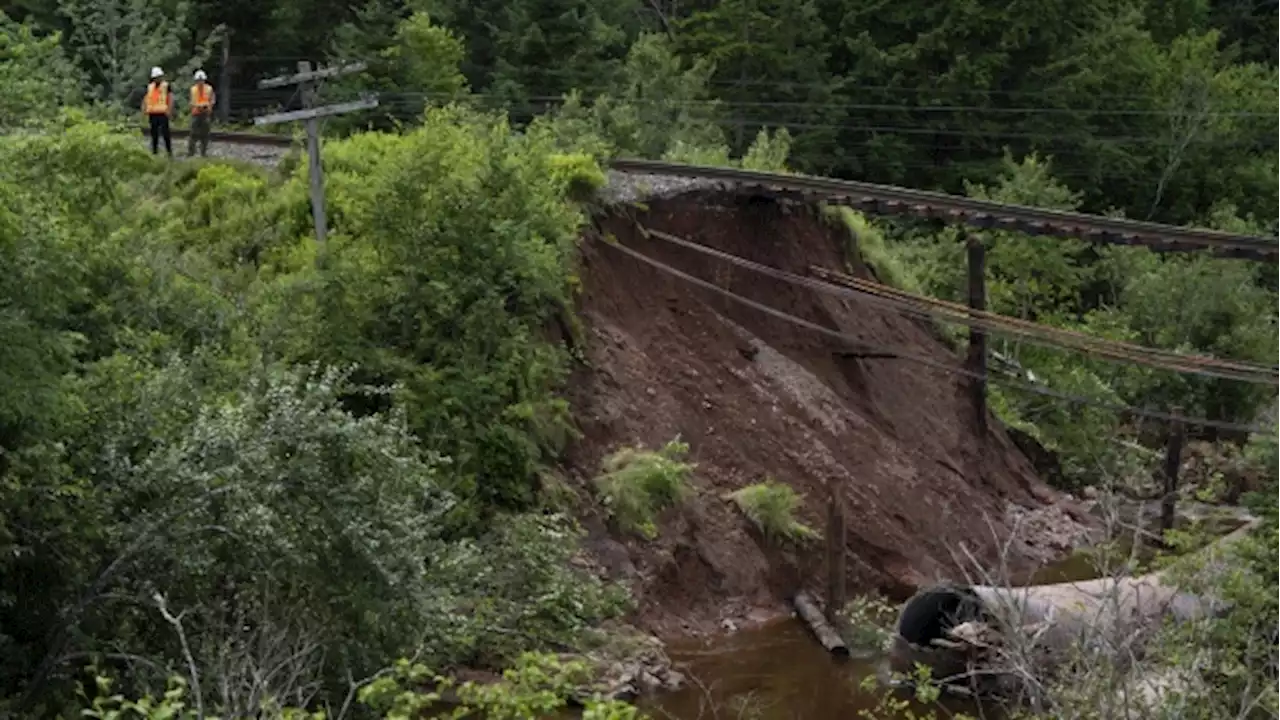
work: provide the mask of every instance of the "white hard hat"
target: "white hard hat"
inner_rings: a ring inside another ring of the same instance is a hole
[[[163,76],[164,74],[163,70],[158,66],[153,66],[150,72],[150,76],[152,79]]]
[[[202,70],[197,70],[194,74],[194,79],[198,81],[206,80],[208,75]]]

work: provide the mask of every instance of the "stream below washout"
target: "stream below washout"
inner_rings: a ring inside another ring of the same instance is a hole
[[[823,649],[799,620],[786,618],[729,635],[705,640],[685,640],[668,643],[667,652],[676,667],[690,679],[683,690],[640,700],[639,705],[653,717],[680,720],[833,720],[862,718],[860,711],[875,709],[883,690],[869,692],[860,687],[865,678],[876,675],[884,683],[889,677],[887,658],[868,656],[837,659]],[[957,699],[944,699],[943,703],[949,710],[973,712],[972,703]]]
[[[859,720],[876,717],[863,711],[874,711],[889,686],[890,674],[887,655],[863,655],[839,660],[827,652],[797,618],[785,618],[723,636],[668,641],[665,649],[675,668],[689,679],[682,690],[642,698],[637,704],[653,718],[671,720]],[[1014,581],[1016,587],[1091,580],[1107,574],[1107,566],[1130,558],[1146,566],[1154,552],[1142,546],[1134,553],[1132,541],[1114,541],[1090,548],[1083,548]],[[997,706],[977,707],[976,700],[943,694],[938,715],[944,718],[961,711],[988,720],[1005,716]],[[1216,517],[1204,527],[1210,530],[1206,539],[1222,536],[1246,522],[1240,517]],[[878,689],[867,691],[862,684],[870,675],[879,679]],[[910,699],[908,690],[894,691],[899,699]],[[916,705],[917,713],[929,709],[922,705]]]

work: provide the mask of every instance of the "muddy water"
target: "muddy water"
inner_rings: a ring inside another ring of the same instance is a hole
[[[666,650],[678,669],[693,679],[684,690],[642,700],[639,705],[653,717],[685,720],[862,720],[862,711],[875,710],[880,693],[863,691],[861,684],[868,676],[876,676],[884,686],[889,677],[886,657],[866,657],[837,660],[828,654],[796,619],[782,619],[758,628],[706,640],[670,641]],[[1040,568],[1014,585],[1034,585],[1092,580],[1100,576],[1100,566],[1109,566],[1131,557],[1132,542],[1113,542],[1108,547],[1083,550]],[[943,701],[946,710],[988,718],[1001,717],[999,710],[988,707],[983,714],[971,702],[950,698]],[[1154,554],[1149,548],[1140,548],[1132,554],[1143,568]],[[1227,518],[1212,534],[1223,534],[1238,527],[1242,521]],[[941,710],[937,716],[946,718],[951,714]],[[917,712],[928,709],[917,705]]]
[[[683,720],[856,720],[862,717],[858,711],[875,709],[879,695],[861,690],[860,685],[869,675],[888,680],[888,669],[885,659],[868,657],[837,660],[827,653],[797,620],[785,619],[709,641],[679,641],[668,644],[667,651],[679,670],[693,679],[684,690],[643,701],[641,707],[654,717]],[[947,702],[948,709],[963,710],[963,704]]]

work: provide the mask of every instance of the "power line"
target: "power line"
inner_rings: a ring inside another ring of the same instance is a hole
[[[1007,130],[988,130],[892,125],[871,125],[859,123],[818,123],[777,118],[751,118],[728,116],[704,119],[709,123],[724,126],[746,128],[784,128],[797,131],[828,131],[891,135],[913,135],[931,138],[941,137],[992,141],[1019,140],[1051,144],[1069,143],[1073,145],[1084,143],[1093,145],[1166,147],[1184,144],[1197,147],[1222,148],[1232,147],[1261,149],[1274,144],[1269,139],[1240,140],[1205,137],[1190,138],[1184,143],[1182,139],[1162,136],[1107,136],[1091,135],[1078,139],[1063,136],[1059,134],[1026,132]],[[414,109],[418,107],[403,99],[393,99],[387,104],[396,109]],[[509,112],[528,111],[538,112],[544,108],[526,106],[505,106]]]
[[[734,301],[785,321],[862,348],[867,351],[867,359],[892,358],[907,360],[947,373],[985,381],[995,381],[1031,393],[1063,400],[1071,404],[1092,406],[1134,416],[1169,421],[1181,421],[1187,425],[1258,434],[1272,432],[1271,428],[1199,418],[1189,418],[1164,411],[1141,408],[1125,404],[1109,403],[1081,396],[1060,392],[1001,374],[981,373],[935,361],[916,355],[898,352],[877,352],[853,336],[817,324],[738,295],[709,282],[683,272],[617,242],[609,242],[597,237],[602,243],[667,274],[716,293]]]
[[[752,128],[783,128],[799,131],[822,131],[864,133],[876,135],[917,136],[924,138],[937,138],[941,137],[984,141],[1021,140],[1052,146],[1087,144],[1091,145],[1160,147],[1183,144],[1182,139],[1159,135],[1102,136],[1094,134],[1078,140],[1053,133],[940,127],[927,125],[869,124],[854,122],[830,122],[820,123],[776,117],[764,118],[727,115],[704,118],[707,122],[729,127]],[[419,112],[421,104],[431,99],[446,100],[453,96],[430,93],[393,92],[378,94],[384,108],[383,115],[395,116],[402,111],[406,114]],[[1219,148],[1266,148],[1275,144],[1269,135],[1252,140],[1243,140],[1208,137],[1190,138],[1185,144],[1193,146]],[[550,109],[539,104],[539,98],[532,98],[516,103],[508,103],[499,96],[473,94],[463,96],[463,100],[498,103],[496,107],[513,113],[528,112],[538,113]],[[1051,151],[1058,158],[1093,156],[1076,149],[1066,150],[1059,147]],[[679,107],[681,103],[637,100],[628,104],[643,106]],[[562,98],[547,97],[542,99],[548,106],[561,102]],[[251,91],[237,92],[237,97],[251,95]],[[263,103],[258,107],[269,107],[274,103]],[[1094,177],[1082,172],[1078,177]],[[935,167],[921,163],[920,168]],[[280,95],[266,95],[276,99]]]
[[[875,92],[897,95],[936,97],[961,96],[980,97],[1061,99],[1062,91],[1057,89],[1043,90],[1007,90],[973,87],[913,87],[905,84],[883,85],[836,80],[830,81],[800,81],[778,78],[751,78],[747,79],[712,79],[707,82],[710,87],[733,88],[761,88],[783,91],[810,90],[833,94],[850,91]],[[573,68],[537,66],[521,68],[515,80],[519,83],[523,78],[568,78],[577,81],[587,77],[600,77],[601,73],[593,73]],[[1150,102],[1154,95],[1108,92],[1089,92],[1088,97],[1097,100],[1124,100]],[[576,88],[584,92],[590,87],[613,88],[614,83],[604,80],[590,85],[582,85]],[[570,86],[565,92],[576,89]]]
[[[942,112],[971,114],[975,113],[1077,115],[1097,117],[1153,116],[1181,116],[1187,114],[1178,110],[1097,108],[1081,107],[1000,107],[972,105],[938,105],[797,101],[740,101],[712,98],[702,100],[690,99],[646,99],[613,97],[631,104],[651,104],[712,110],[719,108],[791,108],[811,110],[867,110],[935,113]],[[1275,113],[1255,111],[1198,111],[1196,116],[1215,117],[1249,117],[1276,120]],[[565,95],[535,95],[523,99],[532,102],[563,102]],[[407,90],[400,90],[389,94],[407,97],[429,97],[432,93]],[[510,100],[500,95],[473,92],[473,96]],[[602,86],[602,93],[616,88]]]

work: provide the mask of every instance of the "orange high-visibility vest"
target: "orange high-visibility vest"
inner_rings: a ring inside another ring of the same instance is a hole
[[[201,114],[211,109],[213,103],[211,87],[205,83],[198,83],[193,85],[190,92],[191,98],[191,109],[193,115]]]
[[[144,102],[145,112],[150,115],[161,114],[167,114],[169,111],[169,88],[168,83],[150,83]]]

